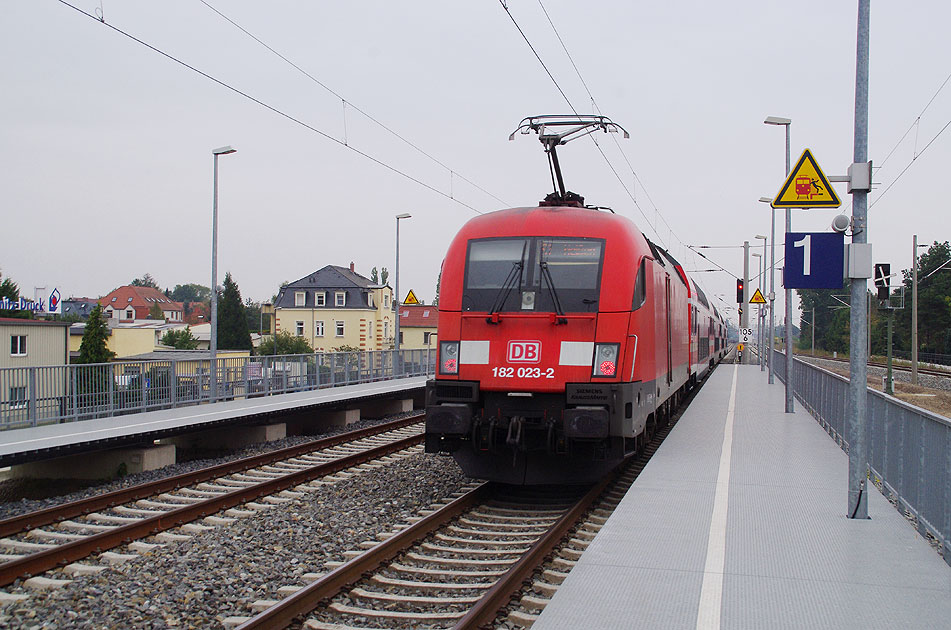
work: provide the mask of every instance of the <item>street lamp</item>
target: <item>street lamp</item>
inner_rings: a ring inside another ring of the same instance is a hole
[[[768,336],[767,342],[768,346],[767,354],[768,374],[768,384],[774,384],[774,371],[773,367],[774,353],[774,303],[775,297],[774,282],[775,260],[775,208],[771,207],[770,259],[770,266],[769,309],[769,322],[767,330]],[[759,202],[772,204],[772,198],[766,197],[760,197]]]
[[[758,305],[757,318],[757,336],[758,362],[760,365],[762,372],[764,365],[762,347],[763,334],[762,325],[762,305]],[[761,283],[765,273],[763,270],[763,254],[753,252],[752,256],[761,259],[757,262],[758,282],[753,286],[757,286]]]
[[[395,357],[395,361],[399,360],[400,340],[400,315],[399,270],[399,223],[401,219],[406,219],[411,218],[412,214],[407,213],[396,214],[396,256],[395,279],[395,291],[396,295],[395,302],[396,310],[395,333],[395,340],[394,347],[396,351]]]
[[[792,351],[792,329],[791,320],[792,316],[791,295],[791,289],[785,288],[785,358],[786,368],[785,391],[785,413],[794,413],[792,381],[793,362]],[[769,116],[764,120],[764,124],[785,127],[785,143],[786,147],[785,168],[785,173],[787,177],[790,171],[790,133],[791,119],[779,117]],[[791,232],[791,208],[786,208],[785,233]]]
[[[212,377],[212,392],[213,400],[217,399],[218,392],[217,357],[217,228],[218,206],[218,156],[237,152],[229,145],[212,150],[214,158],[213,201],[212,259],[212,268],[210,318],[211,322],[210,339],[210,373]]]

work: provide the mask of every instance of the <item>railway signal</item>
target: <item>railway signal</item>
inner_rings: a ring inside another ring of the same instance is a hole
[[[744,294],[744,279],[737,279],[736,296],[737,303],[741,304],[745,303]]]

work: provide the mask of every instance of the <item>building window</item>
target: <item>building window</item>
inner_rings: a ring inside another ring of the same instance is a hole
[[[27,386],[9,387],[9,408],[24,408],[28,406],[27,395]]]
[[[125,313],[126,319],[134,319],[134,310],[132,309],[127,309]]]
[[[388,338],[389,332],[389,323],[388,321],[384,321],[384,339]]]
[[[324,337],[324,321],[315,321],[315,337]]]
[[[335,292],[335,307],[341,307],[345,306],[346,302],[346,292]]]
[[[302,321],[296,321],[296,335],[300,337],[304,335],[304,322]]]
[[[27,356],[27,335],[11,335],[11,356]]]
[[[295,292],[295,307],[301,307],[305,306],[306,300],[306,292]]]
[[[370,308],[374,308],[374,297],[372,293],[368,293],[367,295],[368,301],[368,305]]]
[[[400,331],[399,336],[399,344],[402,345],[403,343],[403,331]]]
[[[424,332],[423,335],[423,343],[427,345],[430,344],[431,336],[432,332]]]
[[[373,333],[374,323],[372,320],[368,322],[367,331],[368,329],[368,338],[372,339],[373,337]]]
[[[389,294],[385,293],[384,294],[383,298],[384,304],[384,308],[389,308]]]
[[[336,331],[336,337],[343,337],[345,333],[344,322],[342,321],[335,321]]]
[[[315,306],[320,307],[324,307],[326,303],[326,292],[316,292],[315,295]]]

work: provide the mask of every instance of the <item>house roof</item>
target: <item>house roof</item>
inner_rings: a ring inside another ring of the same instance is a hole
[[[184,311],[183,303],[173,301],[160,291],[151,287],[143,287],[126,285],[118,288],[97,301],[105,308],[111,306],[115,309],[123,309],[131,306],[137,309],[149,309],[157,302],[163,311]]]
[[[438,323],[438,308],[434,306],[420,305],[402,305],[400,308],[400,327],[437,327]]]
[[[0,317],[0,325],[15,325],[38,326],[69,326],[70,322],[57,321],[39,320],[15,318]]]
[[[366,296],[371,290],[388,286],[375,284],[369,279],[348,268],[334,265],[328,265],[296,281],[290,283],[281,289],[275,304],[276,308],[315,308],[314,292],[324,291],[328,293],[343,291],[347,293],[346,304],[344,308],[370,308]],[[304,305],[296,305],[294,293],[298,291],[304,291],[306,296]],[[334,295],[327,295],[325,307],[319,308],[341,308],[334,305]]]

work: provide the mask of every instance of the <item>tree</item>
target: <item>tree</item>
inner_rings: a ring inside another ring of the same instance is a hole
[[[176,349],[191,350],[197,349],[199,342],[193,335],[189,326],[183,329],[171,330],[164,334],[160,341],[162,345],[170,346]]]
[[[149,273],[145,273],[141,278],[137,278],[132,281],[130,286],[145,287],[150,287],[158,290],[159,286],[153,277]]]
[[[0,300],[6,298],[11,302],[17,302],[20,298],[18,285],[9,278],[5,278],[0,284]],[[7,317],[25,319],[32,319],[32,315],[30,311],[16,310],[4,310],[0,309],[0,317]]]
[[[379,273],[377,267],[373,267],[371,270],[370,279],[373,284],[379,284]]]
[[[380,284],[382,285],[386,285],[388,281],[389,272],[388,271],[384,266],[380,272]]]
[[[77,362],[81,364],[107,363],[115,357],[115,353],[107,348],[107,342],[109,334],[107,325],[103,315],[101,305],[97,304],[93,309],[87,319],[83,336],[80,347],[80,356]]]
[[[437,281],[435,291],[435,297],[432,302],[432,306],[437,306],[438,308],[441,279],[442,270],[440,267],[440,271],[437,277]]]
[[[165,317],[164,313],[161,307],[158,303],[153,303],[148,313],[147,317],[148,319],[165,321]]]
[[[211,295],[210,289],[206,286],[198,284],[191,283],[183,285],[179,284],[171,291],[170,296],[172,300],[185,303],[198,302],[209,302]]]
[[[257,349],[256,354],[263,356],[293,354],[312,354],[314,351],[306,339],[306,338],[293,335],[288,331],[279,331],[276,336],[276,351],[275,348],[275,338],[270,338],[262,342]]]
[[[224,290],[221,297],[218,301],[217,323],[218,335],[217,344],[219,349],[233,349],[252,350],[252,345],[246,315],[239,288],[228,271],[225,276],[224,285]]]
[[[951,246],[948,241],[941,243],[935,241],[926,252],[918,258],[918,345],[921,352],[946,354],[951,353],[951,291]],[[896,320],[899,343],[901,348],[911,350],[911,333],[912,269],[903,270],[905,290],[905,308],[897,314]]]
[[[263,333],[262,328],[263,321],[261,304],[258,302],[254,302],[251,298],[247,298],[245,302],[245,312],[249,330],[256,330],[259,334]]]

